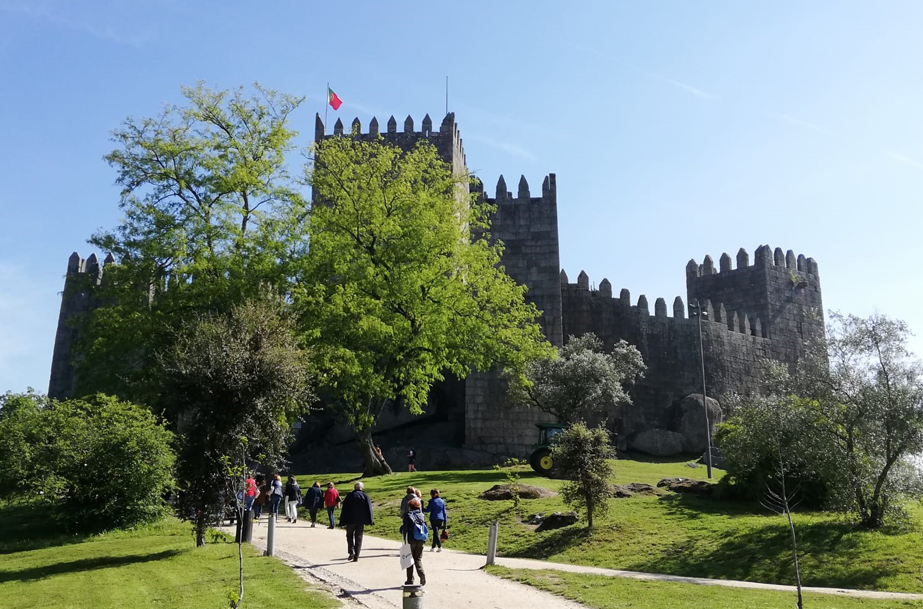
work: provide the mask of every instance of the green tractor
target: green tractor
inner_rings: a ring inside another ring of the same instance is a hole
[[[551,445],[554,438],[565,430],[567,426],[557,423],[540,423],[535,425],[539,428],[539,440],[534,449],[529,459],[530,464],[534,471],[543,476],[550,476],[554,465],[551,450]]]

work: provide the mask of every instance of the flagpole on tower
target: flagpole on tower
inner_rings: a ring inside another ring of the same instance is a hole
[[[324,101],[325,108],[324,129],[326,134],[327,119],[327,115],[329,104],[329,81],[327,84],[327,89],[325,90]]]
[[[449,108],[448,101],[448,76],[446,76],[445,87],[445,100],[446,114],[447,116],[449,111],[448,108]]]

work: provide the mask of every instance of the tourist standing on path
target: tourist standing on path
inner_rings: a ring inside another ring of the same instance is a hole
[[[416,472],[415,465],[416,454],[413,447],[410,447],[407,457],[408,461],[408,472]]]
[[[245,502],[244,508],[246,512],[251,510],[258,491],[257,490],[256,482],[253,477],[252,474],[248,473],[245,483]]]
[[[305,497],[304,503],[309,512],[311,520],[311,528],[315,528],[318,509],[324,505],[324,494],[318,482],[314,482],[313,486],[309,488]]]
[[[280,475],[275,474],[271,483],[271,487],[269,499],[270,509],[270,514],[277,517],[279,505],[283,497],[283,488]]]
[[[422,561],[422,556],[426,539],[418,539],[419,535],[414,532],[424,530],[426,526],[420,500],[415,497],[408,503],[409,510],[403,517],[402,531],[405,543],[409,543],[414,564],[406,569],[407,577],[405,585],[412,585],[414,581],[414,568],[419,576],[421,585],[425,585],[426,581]]]
[[[258,487],[258,493],[254,500],[254,513],[255,519],[259,519],[262,513],[263,508],[267,503],[269,499],[269,493],[271,489],[269,484],[265,482],[265,478],[261,475],[257,475],[255,480]]]
[[[285,490],[285,510],[288,522],[297,523],[297,507],[301,502],[302,496],[300,487],[293,476],[289,476]]]
[[[324,494],[324,504],[327,511],[329,522],[328,529],[335,529],[335,521],[334,512],[341,500],[338,492],[334,487],[334,482],[328,482],[326,491]]]
[[[348,560],[354,562],[358,561],[363,540],[364,526],[373,524],[373,511],[372,504],[369,498],[364,492],[364,485],[360,480],[354,483],[354,490],[344,498],[340,515],[340,525],[345,526],[347,540]]]
[[[429,513],[430,525],[432,540],[431,551],[437,550],[441,552],[442,546],[440,534],[447,524],[447,514],[445,502],[442,498],[438,489],[431,489],[431,498],[423,512]]]
[[[408,506],[409,502],[417,497],[416,493],[417,489],[412,486],[408,486],[406,490],[406,495],[402,498],[400,506],[400,516],[403,520],[404,515],[410,510]]]

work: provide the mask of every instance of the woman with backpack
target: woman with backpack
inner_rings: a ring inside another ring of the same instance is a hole
[[[404,514],[402,529],[404,540],[410,547],[414,564],[406,569],[407,577],[405,585],[412,585],[414,581],[414,568],[419,576],[421,585],[425,586],[426,580],[422,563],[423,550],[429,534],[421,507],[422,505],[420,499],[414,498],[409,501],[408,506],[409,510]]]
[[[423,512],[429,513],[430,525],[432,536],[432,541],[431,552],[436,551],[441,552],[442,546],[440,534],[447,524],[447,514],[445,502],[441,497],[439,489],[431,489],[431,498]]]
[[[288,522],[297,523],[297,507],[301,502],[302,497],[300,488],[294,476],[289,476],[285,489],[285,510]]]

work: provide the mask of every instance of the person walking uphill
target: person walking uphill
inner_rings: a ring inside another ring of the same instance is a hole
[[[305,505],[309,512],[311,520],[311,528],[314,528],[316,523],[318,509],[324,505],[324,494],[318,482],[314,482],[313,486],[308,489],[304,502]]]
[[[301,502],[302,496],[300,487],[293,476],[289,476],[285,489],[285,510],[288,522],[297,523],[297,507]]]
[[[327,482],[327,489],[324,494],[324,504],[327,511],[329,522],[328,529],[335,529],[335,521],[334,512],[341,500],[338,492],[334,487],[334,482]]]
[[[278,517],[278,508],[283,496],[283,490],[281,478],[278,474],[275,474],[271,483],[269,500],[270,510],[270,515]]]
[[[404,585],[412,585],[414,581],[414,568],[419,576],[421,585],[425,586],[426,582],[422,561],[422,557],[427,535],[427,530],[423,513],[421,509],[422,505],[419,499],[415,498],[410,500],[408,506],[409,510],[403,517],[402,531],[404,540],[410,547],[414,563],[406,569],[407,579]]]
[[[429,513],[430,525],[432,540],[431,551],[437,550],[441,552],[442,546],[440,534],[447,524],[447,514],[445,502],[441,497],[439,489],[431,489],[431,498],[423,512]]]
[[[364,492],[364,485],[360,480],[354,483],[354,490],[344,497],[340,515],[340,524],[345,526],[347,540],[348,560],[354,562],[358,561],[363,540],[364,526],[373,524],[373,509],[370,499]]]

